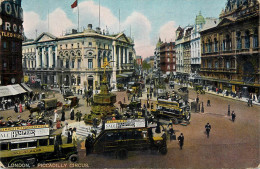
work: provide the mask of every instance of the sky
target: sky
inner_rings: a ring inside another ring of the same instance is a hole
[[[121,32],[123,32],[134,39],[136,54],[145,58],[153,55],[156,43],[160,37],[165,42],[175,41],[175,31],[178,26],[184,27],[188,25],[193,25],[200,10],[204,17],[218,17],[221,11],[225,6],[226,0],[78,0],[79,14],[80,29],[86,28],[88,24],[92,24],[94,29],[99,26],[99,1],[100,3],[100,26],[102,30],[107,28],[110,34]],[[22,0],[22,7],[24,11],[24,29],[26,37],[35,39],[36,35],[36,29],[38,37],[43,32],[48,32],[48,15],[49,17],[49,32],[56,36],[60,36],[73,28],[77,29],[78,25],[78,8],[71,9],[71,5],[76,0]],[[120,12],[120,23],[119,20],[119,10]]]

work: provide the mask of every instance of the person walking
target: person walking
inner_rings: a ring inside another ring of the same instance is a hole
[[[52,122],[56,123],[57,122],[57,118],[59,118],[59,116],[56,109],[55,111],[54,109],[54,121]]]
[[[212,106],[210,104],[210,100],[208,98],[207,103],[207,107]]]
[[[72,128],[69,128],[68,133],[67,143],[72,143]]]
[[[74,108],[72,108],[70,112],[70,120],[74,120]]]
[[[208,138],[209,138],[209,134],[211,129],[211,126],[208,122],[205,126],[207,137]]]
[[[19,107],[19,112],[22,113],[23,109],[22,108],[22,104],[20,102]]]
[[[81,111],[77,110],[76,117],[76,121],[79,122],[81,121],[82,114]]]
[[[77,139],[76,128],[73,129],[72,138],[72,142],[74,146],[77,146]]]
[[[61,114],[62,114],[61,121],[65,121],[65,114],[64,107],[62,107]]]
[[[184,137],[182,132],[178,138],[180,149],[182,149],[184,142]]]
[[[234,123],[236,116],[236,115],[233,110],[231,116],[232,116],[232,120]]]
[[[14,109],[15,113],[18,113],[18,104],[16,102]]]

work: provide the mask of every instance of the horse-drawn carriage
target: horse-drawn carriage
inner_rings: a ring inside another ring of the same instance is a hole
[[[68,98],[67,96],[65,100],[68,102],[65,104],[64,105],[65,110],[67,108],[77,107],[79,104],[79,98],[76,96],[69,96]]]
[[[203,90],[203,86],[199,85],[195,85],[194,88],[195,91],[199,94],[205,94],[205,91]]]

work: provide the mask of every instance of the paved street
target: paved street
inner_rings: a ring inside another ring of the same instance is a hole
[[[193,168],[240,168],[257,167],[259,164],[259,116],[260,106],[248,107],[246,103],[245,103],[208,94],[200,95],[200,100],[206,103],[207,99],[211,99],[211,107],[205,107],[205,113],[193,113],[191,123],[189,126],[184,126],[178,125],[174,127],[176,131],[177,136],[179,136],[181,131],[184,135],[185,139],[184,144],[184,149],[180,151],[176,140],[168,143],[168,154],[164,156],[157,154],[150,154],[150,152],[130,152],[128,160],[118,160],[112,157],[108,157],[101,155],[92,155],[85,157],[84,150],[80,151],[81,157],[80,162],[87,162],[90,167],[156,167]],[[230,116],[227,116],[227,108],[229,103],[231,107],[231,111],[234,110],[237,116],[236,121],[233,123]],[[205,130],[204,126],[208,121],[212,127],[210,138],[206,138]],[[194,91],[190,91],[190,98],[195,99],[196,95]]]
[[[192,113],[191,124],[187,126],[177,125],[173,127],[178,137],[182,131],[185,137],[183,150],[180,150],[177,141],[168,142],[168,153],[165,157],[159,154],[152,154],[149,152],[130,152],[127,160],[119,160],[112,157],[101,155],[94,155],[85,156],[85,150],[80,143],[78,147],[80,160],[79,163],[86,163],[91,167],[107,168],[114,167],[161,167],[166,168],[170,167],[179,168],[239,168],[257,167],[259,164],[259,119],[260,106],[247,107],[246,103],[209,94],[200,95],[200,101],[204,101],[205,113]],[[82,98],[78,109],[82,111],[83,115],[90,112],[90,107],[87,107],[85,102]],[[233,123],[230,116],[227,116],[228,103],[231,107],[231,111],[234,110],[237,116],[236,121]],[[204,126],[208,121],[212,127],[210,138],[206,138]],[[16,121],[16,115],[12,109],[7,111],[1,111],[0,116],[13,116]],[[117,92],[117,102],[125,97],[128,104],[126,92]],[[197,95],[193,90],[190,90],[190,98],[195,99]],[[207,107],[205,103],[209,98],[211,101],[211,107]],[[28,117],[28,110],[20,114],[25,118]],[[63,100],[60,94],[56,93],[57,100]],[[69,119],[69,109],[66,112],[66,119]],[[73,121],[67,120],[70,124]]]

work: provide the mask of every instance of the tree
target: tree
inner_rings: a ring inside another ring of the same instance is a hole
[[[142,66],[143,70],[144,70],[148,71],[151,67],[150,64],[147,63],[147,61],[143,61]]]

